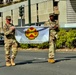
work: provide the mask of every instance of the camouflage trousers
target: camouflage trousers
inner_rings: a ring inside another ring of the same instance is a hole
[[[50,58],[54,58],[55,54],[55,40],[57,37],[57,35],[55,31],[51,32],[50,32],[49,45],[49,50],[48,57]],[[52,36],[52,34],[53,34],[53,35]]]
[[[5,60],[8,61],[11,59],[9,58],[15,59],[16,56],[18,51],[17,49],[17,45],[18,46],[16,41],[11,39],[6,41],[8,42],[6,43],[5,44]],[[12,53],[10,55],[10,51],[12,50]]]

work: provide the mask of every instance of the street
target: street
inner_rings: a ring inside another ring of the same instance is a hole
[[[63,52],[56,52],[55,58],[56,62],[57,63],[52,64],[47,62],[48,55],[48,51],[42,51],[44,50],[38,51],[31,51],[33,50],[29,51],[19,51],[17,55],[17,56],[16,60],[15,58],[16,66],[6,67],[5,64],[4,48],[5,47],[0,47],[0,75],[76,75],[76,52],[65,52],[67,53]]]

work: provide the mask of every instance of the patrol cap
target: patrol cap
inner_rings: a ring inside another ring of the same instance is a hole
[[[11,16],[6,16],[6,19],[11,19]]]
[[[55,14],[54,13],[50,13],[49,16],[50,17],[51,16],[55,16]]]

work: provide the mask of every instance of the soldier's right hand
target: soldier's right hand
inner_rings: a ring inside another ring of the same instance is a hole
[[[10,30],[15,30],[15,28],[16,27],[12,26],[11,25]]]

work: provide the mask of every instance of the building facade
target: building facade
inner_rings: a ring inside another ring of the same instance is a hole
[[[60,0],[58,6],[60,12],[59,19],[59,23],[61,26],[65,26],[65,24],[71,24],[69,25],[76,24],[76,0]],[[71,27],[72,27],[72,26],[71,25]]]
[[[57,21],[58,20],[59,20],[59,24],[62,25],[64,25],[68,23],[76,23],[76,0],[37,0],[39,1],[35,0],[31,0],[31,22],[33,23],[37,23],[39,20],[39,22],[43,22],[47,21],[49,17],[49,13],[53,13],[53,12],[57,14],[58,11],[59,13],[60,14],[55,17]],[[25,1],[23,2],[9,6],[5,7],[2,9],[0,9],[0,12],[3,12],[3,17],[0,17],[0,27],[2,27],[2,23],[4,26],[5,22],[5,16],[9,15],[12,16],[12,21],[14,25],[20,25],[19,22],[20,18],[19,13],[19,7],[22,5],[24,5],[25,11],[23,18],[24,20],[25,18],[25,24],[28,24],[28,1]],[[16,1],[18,0],[14,0],[12,1]]]

